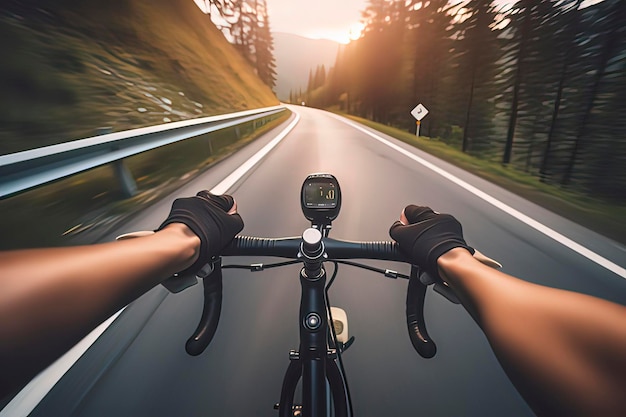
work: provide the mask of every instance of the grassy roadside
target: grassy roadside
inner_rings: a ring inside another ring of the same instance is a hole
[[[10,2],[0,10],[0,45],[4,54],[0,69],[0,155],[93,136],[103,126],[117,132],[140,127],[276,105],[278,101],[271,89],[260,81],[253,68],[195,4],[186,0],[155,0],[148,2],[125,0],[61,0],[49,3],[37,1]],[[253,130],[250,124],[240,126],[240,135],[233,129],[227,129],[125,159],[125,163],[137,181],[138,193],[131,199],[123,199],[112,166],[103,166],[5,200],[0,200],[0,249],[52,246],[89,242],[153,200],[171,191],[281,121],[269,121],[268,125]]]
[[[125,0],[87,0],[79,1],[61,0],[36,8],[14,2],[0,12],[0,44],[3,54],[0,70],[0,155],[92,136],[97,128],[107,126],[118,131],[188,119],[276,105],[278,101],[271,89],[260,81],[250,65],[193,2],[185,0],[155,0],[148,2]]]
[[[132,198],[124,198],[111,165],[106,165],[21,194],[5,200],[0,200],[0,211],[3,215],[0,221],[0,250],[93,243],[109,231],[151,204],[155,200],[164,197],[236,151],[286,120],[291,112],[282,112],[254,125],[250,122],[242,125],[193,138],[125,159],[125,164],[136,180],[138,191]]]
[[[626,216],[626,207],[590,198],[588,196],[543,183],[537,178],[513,168],[476,158],[462,152],[442,142],[422,137],[418,138],[413,134],[388,126],[353,116],[343,114],[347,117],[427,152],[504,188],[551,211],[621,243],[626,245],[626,223],[622,221]]]

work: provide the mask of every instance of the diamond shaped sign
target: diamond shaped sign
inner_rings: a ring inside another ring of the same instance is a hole
[[[419,121],[420,121],[430,112],[421,104],[419,104],[411,111],[411,115],[413,115],[413,117]]]

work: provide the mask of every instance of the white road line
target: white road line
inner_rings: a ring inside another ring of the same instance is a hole
[[[61,378],[71,367],[87,350],[121,313],[122,309],[108,319],[95,329],[61,357],[30,381],[0,412],[0,417],[17,417],[28,416]]]
[[[283,131],[264,147],[217,185],[209,192],[216,194],[223,194],[229,189],[261,160],[293,129],[300,119],[300,115],[294,112],[296,118]]]
[[[331,115],[334,117],[364,133],[415,161],[475,195],[490,204],[556,241],[603,267],[621,277],[626,279],[626,269],[618,265],[574,241],[524,214],[466,182],[433,164],[419,157],[397,145],[370,131],[359,125],[339,116]]]
[[[122,309],[99,326],[56,361],[34,378],[0,411],[0,417],[15,417],[28,416],[61,378],[78,360],[113,322],[123,310]],[[294,112],[296,116],[294,120],[277,136],[232,173],[210,191],[216,194],[222,194],[226,192],[242,177],[269,153],[296,125],[300,119],[300,115]]]

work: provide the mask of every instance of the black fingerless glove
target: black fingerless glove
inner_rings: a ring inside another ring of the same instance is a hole
[[[390,229],[390,236],[399,243],[400,248],[416,265],[430,273],[434,277],[439,277],[438,273],[437,260],[443,254],[456,247],[463,247],[473,254],[475,250],[467,245],[463,237],[462,226],[452,215],[435,213],[431,208],[410,205],[405,208],[404,213],[410,224],[404,225],[398,221],[393,224]]]
[[[193,197],[176,199],[173,203],[170,213],[165,221],[156,230],[160,230],[172,223],[182,223],[186,225],[199,237],[201,242],[199,258],[193,265],[181,273],[198,271],[215,256],[219,255],[222,249],[233,239],[235,235],[243,229],[243,221],[239,214],[228,214],[234,203],[234,199],[228,195],[214,195],[206,191],[202,191]]]

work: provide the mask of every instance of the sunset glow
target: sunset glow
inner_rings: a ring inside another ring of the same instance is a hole
[[[304,36],[313,39],[325,39],[335,41],[342,44],[347,44],[354,40],[358,39],[361,35],[364,28],[364,23],[354,23],[346,30],[321,29],[312,31]]]

